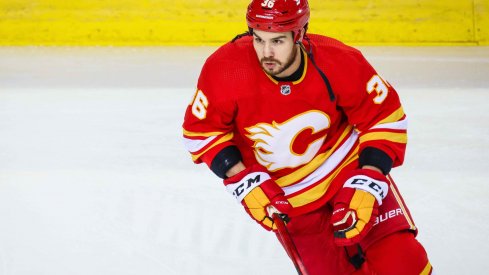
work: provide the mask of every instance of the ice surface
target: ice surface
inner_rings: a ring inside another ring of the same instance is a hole
[[[197,166],[192,163],[181,141],[181,126],[184,110],[194,91],[199,71],[205,59],[215,48],[209,47],[185,48],[43,48],[35,47],[0,48],[0,275],[50,275],[83,274],[97,275],[208,274],[295,274],[294,268],[273,235],[263,230],[249,218],[213,175],[203,165]],[[489,165],[489,47],[360,47],[365,55],[383,76],[398,90],[410,120],[409,143],[405,165],[392,171],[420,229],[419,240],[423,243],[438,274],[482,274],[489,270],[487,258],[489,223],[489,186],[486,179]]]

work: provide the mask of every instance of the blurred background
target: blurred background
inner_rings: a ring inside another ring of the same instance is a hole
[[[207,57],[220,45],[246,30],[245,13],[248,1],[238,0],[118,0],[42,0],[36,1],[0,0],[0,275],[79,275],[234,274],[296,274],[292,264],[274,236],[253,222],[223,187],[221,181],[203,165],[194,165],[181,140],[183,115],[194,93],[198,76]],[[331,36],[359,48],[380,74],[397,89],[409,119],[409,141],[405,164],[392,172],[420,230],[418,238],[425,246],[437,274],[485,274],[489,268],[487,235],[488,231],[489,187],[487,183],[489,154],[489,0],[426,1],[404,0],[310,0],[311,11],[310,32]]]
[[[57,0],[39,0],[35,1],[15,0],[0,0],[0,45],[108,45],[112,46],[157,45],[216,45],[230,40],[236,34],[246,30],[245,11],[249,1],[245,0],[120,0],[116,1],[86,0],[71,1]],[[310,31],[329,35],[351,44],[400,45],[486,45],[489,41],[489,2],[485,0],[359,0],[351,1],[331,0],[327,1],[309,0],[311,11]]]

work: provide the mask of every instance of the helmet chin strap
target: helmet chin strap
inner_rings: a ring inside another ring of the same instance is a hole
[[[306,34],[308,27],[308,23],[301,28],[301,29],[294,31],[292,31],[293,37],[295,43],[298,44],[302,42],[301,36],[304,36],[302,37],[306,38]],[[295,33],[296,32],[298,33]]]
[[[323,80],[327,88],[329,96],[331,101],[335,101],[335,96],[331,85],[329,81],[329,80],[325,74],[317,65],[314,58],[312,51],[312,45],[309,39],[306,35],[304,35],[304,39],[308,42],[309,46],[309,50],[307,50],[302,42],[302,41],[299,40],[295,43],[299,44],[300,48],[306,53],[311,61],[311,62],[318,72]]]

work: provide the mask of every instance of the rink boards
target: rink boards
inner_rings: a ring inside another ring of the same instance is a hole
[[[111,45],[120,46],[155,45],[216,45],[230,40],[237,34],[246,30],[244,13],[249,0],[230,1],[226,0],[138,1],[134,0],[104,1],[89,0],[81,1],[45,0],[32,1],[10,0],[0,0],[0,45]],[[342,1],[338,0],[323,1],[319,0],[310,0],[312,17],[310,27],[311,32],[322,33],[353,44],[362,45],[484,45],[489,43],[489,0],[471,0],[453,1],[427,0],[423,1],[383,0]]]

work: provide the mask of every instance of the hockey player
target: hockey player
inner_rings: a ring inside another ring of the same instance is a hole
[[[241,203],[252,218],[269,231],[277,229],[265,208],[271,206],[289,217],[287,227],[309,274],[431,274],[432,269],[423,246],[415,239],[417,229],[405,204],[389,173],[391,168],[402,164],[407,142],[407,119],[395,89],[375,71],[359,51],[332,38],[306,33],[310,14],[308,3],[304,0],[254,0],[249,4],[246,16],[249,31],[221,47],[207,59],[202,69],[194,98],[187,108],[183,125],[185,144],[195,163],[206,163],[213,172],[224,180],[225,188]]]

